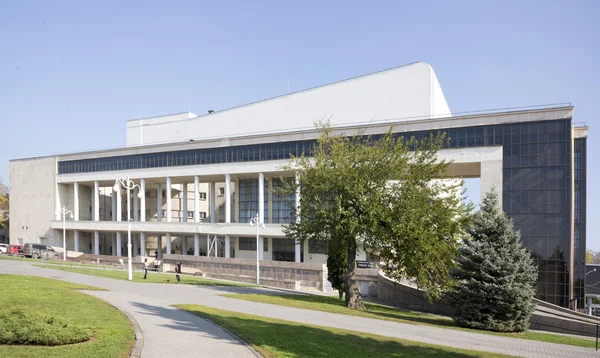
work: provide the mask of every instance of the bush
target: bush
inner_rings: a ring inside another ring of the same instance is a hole
[[[30,345],[55,346],[83,342],[89,340],[91,333],[88,328],[79,326],[57,317],[36,312],[29,312],[16,308],[14,309],[0,311],[0,344],[5,345]]]

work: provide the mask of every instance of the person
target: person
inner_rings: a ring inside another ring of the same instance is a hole
[[[123,258],[119,258],[119,263],[122,269],[123,267],[124,269],[124,263]]]
[[[178,261],[175,266],[175,270],[177,283],[180,283],[181,266],[181,262]]]
[[[148,265],[149,267],[148,261],[147,257],[146,259],[145,257],[144,264],[144,275],[143,279],[147,279]]]

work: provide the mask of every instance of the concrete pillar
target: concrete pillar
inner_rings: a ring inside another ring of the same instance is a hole
[[[116,196],[117,196],[116,192],[112,192],[111,201],[111,212],[112,212],[111,216],[112,216],[111,220],[113,221],[117,221],[117,200]]]
[[[188,184],[184,182],[182,190],[183,196],[183,201],[182,205],[183,209],[183,217],[182,221],[185,222],[189,221],[188,220],[187,211],[188,213]]]
[[[172,234],[168,233],[166,235],[166,250],[165,250],[167,255],[170,255],[171,253],[171,235]]]
[[[116,235],[116,255],[118,256],[122,256],[122,237],[121,232],[117,232]]]
[[[74,251],[77,252],[79,251],[79,232],[78,230],[74,230]]]
[[[133,244],[132,252],[132,256],[137,256],[138,254],[138,242],[137,237],[138,235],[132,233],[131,235],[132,239],[132,246]]]
[[[230,197],[231,195],[231,178],[230,174],[226,174],[225,177],[225,223],[230,223],[231,221],[231,201]]]
[[[157,245],[158,257],[161,261],[162,259],[162,235],[158,235],[157,238]]]
[[[57,181],[55,187],[55,220],[57,221],[62,220],[62,216],[61,209],[62,209],[61,202],[60,189],[59,191],[60,185]]]
[[[111,240],[111,253],[110,253],[112,256],[116,256],[116,245],[117,247],[116,238],[116,233],[112,235]]]
[[[139,188],[137,187],[135,187],[133,194],[133,221],[139,221],[139,198],[138,200]]]
[[[73,189],[74,187],[74,191],[73,195],[74,199],[74,204],[73,211],[74,221],[79,221],[79,184],[78,182],[74,182]]]
[[[215,223],[215,210],[216,202],[215,204],[216,197],[215,188],[216,190],[215,182],[211,182],[210,184],[209,197],[209,207],[210,223]]]
[[[166,199],[166,216],[167,222],[171,222],[172,220],[172,210],[171,189],[172,183],[171,181],[171,177],[167,177],[166,190],[165,197],[166,195],[165,201]]]
[[[100,182],[96,181],[94,182],[93,199],[94,206],[93,209],[93,220],[95,221],[99,221],[99,183]],[[99,244],[99,238],[98,240],[98,246]]]
[[[230,258],[230,241],[231,241],[229,236],[226,236],[225,239],[225,258]]]
[[[98,231],[94,231],[94,253],[95,255],[99,255],[100,253],[99,246],[99,233]],[[96,201],[97,203],[97,200]]]
[[[259,173],[259,183],[258,187],[259,191],[259,199],[258,197],[259,203],[258,202],[259,211],[259,215],[260,223],[264,223],[264,175],[263,173]]]
[[[200,217],[199,210],[199,178],[198,176],[194,176],[194,222],[198,223],[200,221],[199,215]]]
[[[116,194],[117,196],[116,200],[117,204],[116,210],[117,212],[117,221],[122,221],[122,191],[120,187]]]
[[[502,207],[502,195],[503,175],[503,171],[502,160],[492,160],[488,161],[482,161],[481,164],[480,189],[480,195],[482,199],[486,192],[490,190],[494,186],[498,197],[500,206]]]
[[[140,248],[141,256],[147,256],[145,250],[146,252],[146,236],[144,232],[140,233]]]
[[[140,201],[140,221],[145,223],[146,219],[146,203],[145,199],[146,195],[145,183],[145,179],[141,178],[143,179],[140,179],[140,190],[142,194]]]
[[[157,191],[157,221],[160,222],[162,221],[162,185],[160,184],[158,184]]]
[[[586,298],[587,300],[586,307],[586,311],[587,315],[591,315],[592,313],[592,298],[591,296],[587,296]]]
[[[200,243],[199,238],[199,234],[194,234],[194,256],[199,256],[199,249]]]

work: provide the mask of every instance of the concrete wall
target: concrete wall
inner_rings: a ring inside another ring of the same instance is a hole
[[[272,132],[303,128],[312,128],[315,121],[330,119],[333,124],[365,123],[372,121],[400,118],[428,117],[438,115],[449,115],[449,109],[433,70],[429,65],[422,61],[404,66],[342,81],[327,85],[237,107],[194,118],[179,115],[172,118],[161,117],[129,121],[127,125],[127,146],[137,146],[143,141],[144,145],[155,143],[195,140],[204,138],[229,137],[243,134]]]
[[[189,273],[191,269],[197,270],[205,274],[209,277],[219,278],[242,282],[256,283],[256,261],[247,259],[233,259],[209,257],[180,255],[165,255],[163,259],[164,264],[174,265],[179,260],[182,264],[182,270],[185,268]],[[278,281],[299,281],[302,286],[312,287],[320,290],[323,289],[323,277],[324,269],[323,265],[315,264],[269,261],[260,261],[260,277],[264,284],[276,285]]]
[[[24,160],[17,160],[9,162],[9,178],[11,186],[10,211],[10,243],[12,244],[32,242],[38,242],[40,237],[54,238],[54,232],[51,228],[51,221],[55,219],[56,185],[56,160],[54,156]]]

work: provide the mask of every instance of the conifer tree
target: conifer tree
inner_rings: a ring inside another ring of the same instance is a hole
[[[457,292],[450,294],[450,299],[457,309],[456,323],[464,327],[505,332],[520,332],[528,329],[530,318],[534,308],[532,301],[537,274],[537,269],[529,252],[520,240],[520,233],[514,230],[513,223],[500,209],[498,197],[494,189],[485,194],[479,212],[475,215],[472,226],[468,231],[470,237],[464,240],[457,259],[458,268],[453,272],[453,276],[458,282]]]

